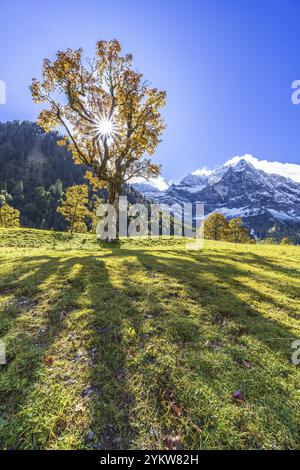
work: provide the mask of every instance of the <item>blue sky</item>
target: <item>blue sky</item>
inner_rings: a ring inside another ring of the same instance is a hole
[[[44,57],[52,58],[58,49],[82,47],[91,55],[97,40],[116,38],[120,40],[125,51],[133,53],[136,67],[156,86],[167,91],[167,104],[164,114],[168,126],[154,159],[163,165],[164,176],[175,180],[202,166],[214,167],[237,155],[252,154],[261,159],[300,164],[300,107],[291,103],[291,83],[300,77],[300,0],[158,0],[150,1],[54,0],[34,1],[1,0],[0,48],[1,56],[0,79],[7,83],[7,105],[0,105],[0,120],[23,119],[35,120],[39,109],[32,103],[28,87],[33,76],[40,77],[41,63]]]

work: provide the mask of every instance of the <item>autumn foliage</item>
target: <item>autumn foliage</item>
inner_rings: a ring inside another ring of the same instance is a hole
[[[254,241],[251,237],[246,227],[244,227],[242,219],[240,217],[234,218],[229,221],[226,218],[223,214],[214,212],[209,215],[205,221],[204,228],[204,235],[206,239],[217,240],[215,241],[222,240],[238,243],[253,243]]]
[[[133,70],[131,54],[122,55],[120,43],[116,40],[107,41],[97,42],[96,54],[93,60],[86,59],[82,49],[75,50],[69,49],[64,52],[58,52],[54,61],[47,59],[43,61],[42,80],[33,79],[31,89],[33,100],[37,103],[44,103],[48,105],[39,115],[38,124],[48,132],[61,126],[65,129],[65,137],[59,142],[70,150],[76,163],[85,165],[89,168],[86,175],[96,188],[107,188],[110,203],[116,203],[124,182],[136,176],[158,175],[160,168],[149,159],[160,141],[160,136],[165,126],[159,110],[165,105],[165,92],[150,87],[148,82],[143,79],[143,75]],[[113,128],[113,135],[101,133],[101,121],[110,122]]]
[[[224,239],[226,230],[227,230],[228,224],[226,217],[222,214],[215,212],[211,214],[207,217],[207,218],[204,225],[204,234],[205,238],[215,240],[219,240]]]
[[[69,224],[69,229],[71,233],[75,232],[82,233],[87,232],[87,226],[85,222],[86,218],[91,217],[91,214],[88,208],[88,189],[87,185],[75,185],[68,188],[62,200],[61,205],[57,208],[57,212],[61,214]]]
[[[20,215],[20,211],[12,207],[8,204],[5,204],[0,207],[0,227],[7,228],[15,228],[20,226],[20,220],[19,222]]]

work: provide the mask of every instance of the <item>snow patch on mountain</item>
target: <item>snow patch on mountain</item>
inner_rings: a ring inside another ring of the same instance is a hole
[[[275,219],[279,219],[290,222],[295,223],[300,222],[300,214],[299,216],[293,215],[287,212],[279,211],[272,209],[268,209],[268,211]]]
[[[257,158],[250,154],[246,154],[241,156],[236,156],[230,159],[220,168],[224,168],[224,166],[234,166],[241,161],[246,161],[251,164],[257,169],[261,170],[270,175],[279,175],[288,178],[292,179],[293,181],[300,182],[300,164],[286,163],[275,161],[261,160]],[[210,169],[205,166],[196,170],[192,172],[192,174],[199,175],[204,175],[208,176],[215,172],[219,168]]]
[[[268,174],[274,174],[289,178],[297,182],[300,182],[300,164],[284,163],[276,161],[260,160],[256,158],[250,154],[246,154],[242,156],[236,156],[229,160],[225,164],[225,166],[236,165],[239,161],[244,160],[252,164],[256,168],[263,171]]]

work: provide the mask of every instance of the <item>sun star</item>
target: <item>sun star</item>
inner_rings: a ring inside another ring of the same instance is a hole
[[[112,120],[106,119],[104,119],[99,122],[99,131],[101,135],[108,136],[110,137],[113,133],[114,124],[113,124]]]
[[[104,116],[99,115],[95,117],[93,125],[91,126],[91,130],[95,138],[96,138],[103,141],[105,138],[107,142],[108,142],[112,140],[116,133],[117,132],[115,123],[113,117],[109,118]]]

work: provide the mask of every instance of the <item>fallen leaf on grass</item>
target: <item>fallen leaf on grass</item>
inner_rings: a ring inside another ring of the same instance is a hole
[[[244,364],[243,364],[245,368],[250,369],[252,368],[252,363],[249,361],[244,361]]]
[[[75,412],[80,412],[85,413],[86,411],[86,407],[83,403],[79,403],[75,408]]]
[[[168,450],[179,450],[181,449],[181,445],[180,438],[179,436],[171,437],[173,436],[166,436],[163,440],[164,445],[165,445]]]
[[[251,369],[252,367],[252,362],[248,361],[245,361],[247,360],[240,358],[242,357],[238,357],[236,360],[237,363],[239,367],[243,367],[245,369]]]
[[[162,397],[162,399],[166,402],[171,410],[176,416],[180,416],[182,415],[184,411],[183,408],[178,405],[173,399],[173,395],[174,395],[171,389],[169,388],[168,388],[163,392]]]
[[[221,344],[216,341],[214,342],[208,340],[205,342],[205,346],[209,348],[209,349],[218,350],[221,348]]]
[[[44,359],[44,364],[50,366],[52,366],[54,362],[54,357],[52,356],[45,356]]]
[[[246,398],[243,393],[239,390],[235,391],[232,395],[233,400],[238,403],[243,404],[246,400]]]
[[[177,416],[179,416],[183,414],[183,409],[174,402],[170,402],[172,403],[169,403],[169,406],[172,412]]]
[[[127,355],[128,353],[128,358],[130,359],[134,359],[136,356],[136,352],[134,351],[128,351]]]
[[[198,425],[194,424],[192,424],[192,428],[198,433],[201,434],[203,431]]]

